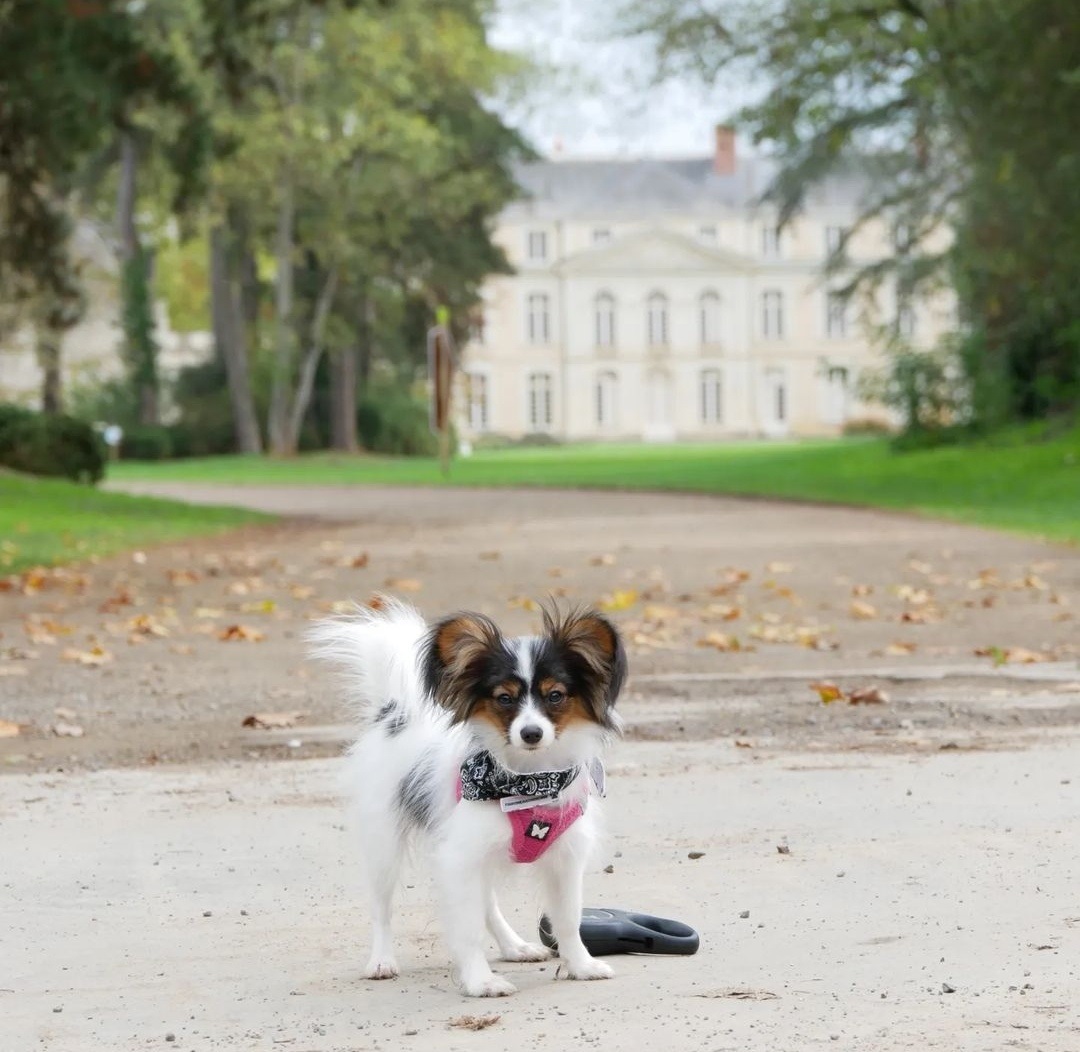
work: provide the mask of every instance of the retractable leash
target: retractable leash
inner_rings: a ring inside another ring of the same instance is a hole
[[[582,941],[593,956],[624,954],[691,955],[697,952],[700,941],[698,933],[687,925],[680,922],[636,912],[605,908],[587,908],[583,910],[580,930]],[[539,936],[543,944],[557,953],[558,947],[547,915],[542,915],[539,925]]]

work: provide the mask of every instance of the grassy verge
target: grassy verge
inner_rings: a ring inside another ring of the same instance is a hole
[[[1080,430],[1047,441],[1031,441],[1029,435],[1006,435],[984,443],[897,454],[882,440],[653,446],[570,446],[488,451],[455,461],[449,484],[481,486],[559,486],[694,491],[846,503],[908,511],[1061,540],[1080,541]],[[113,479],[183,480],[229,484],[443,484],[434,460],[320,454],[289,460],[230,457],[148,464],[120,463],[110,471]]]
[[[267,516],[232,508],[198,507],[170,501],[108,493],[62,481],[29,478],[0,472],[0,574],[15,572],[37,565],[49,565],[221,531],[240,524],[268,520]]]

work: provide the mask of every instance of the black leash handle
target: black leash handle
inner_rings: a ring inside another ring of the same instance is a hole
[[[587,908],[583,911],[580,931],[583,942],[593,956],[633,953],[668,955],[691,955],[697,952],[700,942],[698,932],[681,922],[637,912],[606,908]],[[545,914],[539,921],[539,935],[542,943],[557,953],[558,947],[548,918]]]

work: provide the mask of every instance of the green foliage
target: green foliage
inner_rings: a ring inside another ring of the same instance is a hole
[[[225,371],[221,363],[215,360],[201,365],[187,367],[181,370],[173,387],[172,400],[178,411],[178,420],[171,428],[173,456],[202,456],[234,452],[237,447]]]
[[[148,425],[136,424],[124,430],[120,446],[120,455],[122,459],[139,460],[163,460],[174,456],[173,434],[170,428],[160,425]]]
[[[140,405],[140,417],[144,399],[149,396],[156,407],[158,395],[157,344],[154,332],[155,328],[154,309],[149,282],[149,265],[146,250],[137,245],[134,254],[124,265],[122,283],[124,354],[129,380],[136,403]]]
[[[434,456],[437,451],[437,440],[430,430],[428,406],[425,402],[398,388],[385,388],[374,392],[360,401],[357,410],[357,426],[360,439],[365,449],[375,453],[410,456]]]
[[[95,430],[87,423],[65,415],[42,415],[6,405],[0,413],[0,466],[31,475],[64,477],[76,482],[97,483],[103,477],[106,458],[105,446]]]

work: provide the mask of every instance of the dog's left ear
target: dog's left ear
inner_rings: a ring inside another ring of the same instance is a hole
[[[545,609],[544,616],[545,631],[575,665],[574,671],[590,686],[591,701],[600,703],[595,714],[602,723],[612,722],[606,712],[614,706],[627,676],[627,658],[621,636],[611,621],[595,611],[573,612],[561,617]]]

